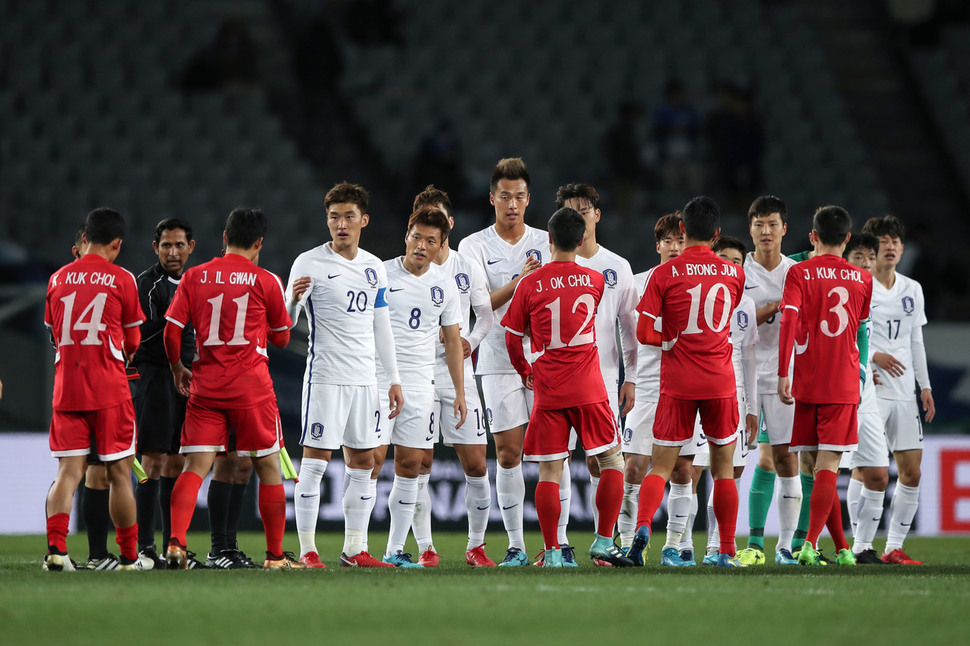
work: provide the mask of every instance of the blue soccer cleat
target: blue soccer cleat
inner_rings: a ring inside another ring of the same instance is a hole
[[[693,551],[689,549],[682,549],[680,552],[680,557],[682,561],[684,561],[685,566],[697,566]]]
[[[681,559],[679,550],[677,548],[669,547],[662,550],[661,566],[678,567],[684,567],[688,565]]]
[[[779,565],[797,565],[798,561],[787,548],[780,548],[775,555],[775,562]]]
[[[529,560],[525,553],[520,549],[516,547],[511,547],[507,549],[507,554],[503,562],[499,564],[499,567],[512,567],[525,566],[529,565]]]
[[[726,567],[733,568],[748,567],[740,561],[737,557],[722,553],[718,553],[717,567]]]
[[[627,555],[634,564],[636,566],[642,567],[644,564],[644,558],[649,547],[650,531],[649,527],[645,525],[636,530],[635,536]]]
[[[575,548],[567,544],[560,545],[560,547],[562,558],[562,567],[579,567],[575,559]]]
[[[411,554],[398,550],[395,554],[389,555],[385,555],[383,558],[383,562],[388,563],[399,568],[423,568],[424,566],[414,562],[411,559]]]
[[[563,551],[559,548],[549,548],[544,550],[542,567],[549,568],[561,568],[565,567],[563,555]]]

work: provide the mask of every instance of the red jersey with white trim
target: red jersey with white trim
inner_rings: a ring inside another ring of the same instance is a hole
[[[87,411],[111,408],[131,398],[129,386],[125,373],[125,360],[123,348],[124,329],[140,325],[145,318],[139,303],[136,281],[131,273],[96,254],[89,254],[57,270],[49,279],[45,308],[45,324],[50,328],[56,349],[53,409],[61,411]]]
[[[595,318],[598,305],[603,296],[605,283],[603,275],[572,262],[557,261],[548,263],[519,281],[502,323],[505,329],[521,337],[528,330],[531,336],[532,352],[540,353],[533,365],[534,407],[538,409],[562,409],[608,400],[599,362],[595,332]]]
[[[732,346],[730,342],[730,325],[733,311],[740,301],[744,288],[744,272],[742,268],[718,257],[705,245],[687,247],[681,255],[655,267],[637,309],[641,315],[662,320],[662,355],[660,375],[660,393],[679,399],[690,400],[718,399],[736,396],[736,384],[732,361]]]
[[[191,322],[196,331],[196,355],[192,365],[191,395],[219,401],[221,405],[243,408],[251,408],[275,397],[268,367],[267,338],[269,331],[281,331],[291,326],[291,320],[286,311],[281,280],[274,274],[257,266],[247,258],[236,254],[229,254],[185,271],[166,315],[167,320],[182,327]]]
[[[786,336],[787,317],[794,316],[796,326],[793,346],[796,352],[792,379],[792,396],[802,402],[820,404],[858,404],[860,400],[859,382],[860,376],[859,352],[856,340],[859,325],[869,319],[873,285],[871,274],[856,267],[841,257],[825,253],[802,262],[791,268],[786,277],[781,305],[782,317],[782,331],[779,350],[779,377],[788,376],[788,359],[792,351],[791,335]]]

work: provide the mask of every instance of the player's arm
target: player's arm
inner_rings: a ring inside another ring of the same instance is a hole
[[[271,272],[267,272],[262,275],[270,278],[264,278],[262,283],[264,298],[266,305],[266,320],[269,330],[267,337],[268,342],[280,348],[285,348],[290,339],[290,329],[294,327],[293,320],[288,311],[284,287],[280,278]]]
[[[782,402],[789,405],[794,403],[790,390],[790,385],[789,369],[794,346],[794,341],[799,311],[795,305],[786,305],[782,315],[779,343],[778,393]]]
[[[915,378],[920,389],[920,397],[924,412],[925,422],[931,422],[935,416],[935,405],[929,380],[928,365],[922,331],[922,326],[915,325],[911,335],[911,348]]]
[[[163,333],[166,323],[164,316],[166,307],[163,303],[159,302],[161,297],[161,289],[152,289],[156,284],[147,279],[139,280],[137,286],[139,303],[145,315],[145,320],[141,325],[141,338],[147,341],[158,335]]]
[[[164,329],[163,340],[166,355],[169,361],[175,385],[179,393],[186,397],[188,396],[192,374],[181,362],[181,338],[184,325],[169,318]]]
[[[651,315],[641,311],[637,325],[636,332],[637,339],[641,344],[659,347],[662,345],[662,333],[656,329],[656,323],[657,319]]]
[[[378,291],[374,309],[374,321],[373,325],[376,351],[385,370],[390,384],[389,395],[390,411],[387,419],[393,419],[401,412],[404,401],[396,355],[396,350],[385,293],[385,287],[381,287]]]
[[[505,340],[511,363],[513,367],[523,380],[523,384],[531,390],[532,388],[532,367],[526,359],[523,348],[523,334],[506,329]]]
[[[470,304],[475,317],[474,328],[465,336],[463,345],[466,359],[473,352],[488,334],[494,323],[494,318],[485,276],[478,266],[471,265],[469,278],[471,283],[470,294]]]
[[[491,306],[493,310],[500,308],[506,303],[510,301],[520,280],[540,267],[539,261],[529,256],[526,260],[520,273],[505,285],[491,292],[490,291]]]
[[[132,325],[134,326],[124,328],[124,352],[129,363],[134,360],[134,356],[140,344],[141,338],[141,328],[137,325]]]
[[[757,308],[756,315],[757,325],[762,325],[769,319],[776,315],[780,308],[781,300],[768,303],[761,307]]]
[[[624,289],[620,297],[617,321],[619,332],[624,371],[624,382],[620,387],[619,400],[621,408],[621,416],[626,416],[635,404],[635,377],[637,373],[638,362],[637,317],[635,313],[637,302],[637,294],[631,271],[627,269],[625,273]]]
[[[444,342],[446,361],[455,391],[454,412],[459,421],[455,428],[460,428],[463,424],[467,414],[467,410],[464,398],[464,355],[462,347],[462,342],[458,324],[441,326]]]

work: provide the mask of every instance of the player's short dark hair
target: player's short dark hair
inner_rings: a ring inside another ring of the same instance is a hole
[[[668,236],[677,236],[681,235],[679,224],[683,218],[683,214],[680,210],[663,215],[659,218],[654,228],[655,236],[658,243]]]
[[[881,217],[871,218],[863,225],[862,231],[865,233],[870,233],[877,238],[885,235],[891,237],[897,238],[901,241],[905,241],[905,227],[900,219],[893,215],[886,215]]]
[[[76,231],[74,239],[74,246],[80,248],[83,243],[83,237],[86,232],[85,225],[83,222]]]
[[[564,208],[566,200],[575,199],[586,200],[594,209],[599,209],[600,205],[600,196],[598,192],[592,185],[585,183],[570,183],[558,188],[556,196],[556,204],[557,208]]]
[[[125,229],[125,223],[121,214],[109,208],[101,207],[93,210],[86,216],[84,231],[89,244],[107,245],[116,240],[124,237]]]
[[[512,180],[524,180],[528,190],[531,185],[530,177],[524,161],[520,158],[504,158],[499,161],[493,171],[490,182],[490,190],[494,192],[499,181],[503,179]]]
[[[713,242],[711,248],[714,253],[717,253],[725,249],[734,249],[740,252],[742,257],[747,253],[745,245],[740,238],[728,235],[719,235]]]
[[[430,183],[423,191],[415,196],[412,208],[414,212],[418,211],[421,207],[443,207],[447,215],[452,214],[452,204],[448,193],[436,187]]]
[[[833,205],[827,205],[817,209],[813,217],[813,227],[821,243],[828,246],[837,246],[843,243],[847,234],[851,233],[852,223],[850,215],[844,208]]]
[[[182,229],[185,233],[187,241],[192,241],[193,234],[191,225],[183,220],[176,218],[169,218],[161,221],[156,225],[154,232],[154,242],[159,244],[162,232],[178,229]]]
[[[749,224],[757,217],[767,216],[773,213],[779,213],[783,223],[787,223],[787,207],[784,201],[777,197],[772,195],[765,195],[755,199],[750,206],[748,212],[748,220]]]
[[[362,214],[367,214],[369,207],[369,193],[363,186],[344,181],[336,184],[327,192],[324,202],[325,212],[333,204],[352,203],[357,205]]]
[[[714,238],[720,226],[720,210],[718,205],[712,198],[705,196],[694,197],[683,209],[683,219],[686,238],[697,241],[708,241]]]
[[[879,242],[877,237],[870,233],[866,232],[854,233],[844,248],[843,257],[846,258],[854,251],[861,248],[869,250],[874,253],[878,253]]]
[[[547,226],[553,244],[558,250],[569,252],[575,250],[582,240],[586,229],[585,220],[579,212],[571,208],[565,207],[559,209],[550,217]]]
[[[413,212],[409,218],[408,225],[408,233],[416,225],[428,226],[439,229],[442,243],[447,239],[451,229],[448,218],[444,212],[436,206],[424,206]]]
[[[267,228],[267,218],[259,208],[237,207],[228,216],[225,227],[226,245],[243,249],[251,249],[259,239],[265,236]]]

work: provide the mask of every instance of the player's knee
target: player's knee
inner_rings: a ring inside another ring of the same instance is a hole
[[[884,469],[878,470],[866,470],[863,480],[865,488],[871,491],[885,491],[888,486],[888,471]]]
[[[504,447],[496,451],[496,458],[499,465],[503,468],[509,469],[518,466],[521,461],[521,450],[517,451],[510,447]]]
[[[593,461],[598,469],[599,473],[608,469],[614,469],[622,472],[624,469],[623,459],[621,453],[615,452],[608,455],[597,455]],[[588,463],[591,458],[587,458]]]

